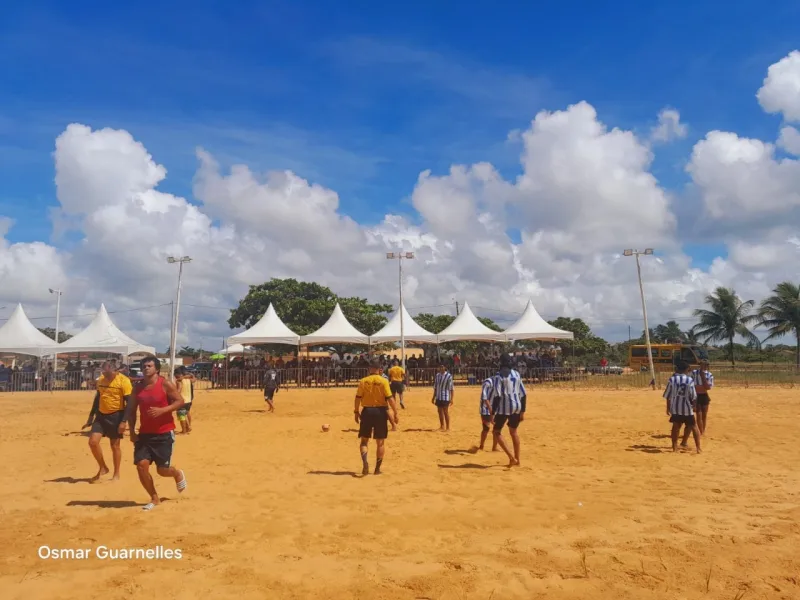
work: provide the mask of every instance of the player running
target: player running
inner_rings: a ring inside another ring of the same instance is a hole
[[[359,438],[360,452],[363,466],[362,475],[369,475],[368,448],[369,438],[374,437],[376,444],[376,463],[374,474],[381,474],[382,463],[385,455],[385,441],[388,436],[388,421],[395,425],[398,421],[397,408],[387,379],[381,376],[382,367],[379,359],[373,359],[369,364],[369,376],[360,379],[355,399],[354,410],[355,423],[359,424]]]
[[[406,373],[402,366],[400,366],[398,359],[393,359],[393,366],[388,371],[388,375],[392,394],[396,401],[399,395],[399,403],[401,408],[405,410],[404,399],[404,391],[406,380]]]
[[[271,369],[266,372],[264,382],[264,398],[269,406],[268,412],[274,412],[274,396],[279,390],[279,381],[277,371],[273,369]]]

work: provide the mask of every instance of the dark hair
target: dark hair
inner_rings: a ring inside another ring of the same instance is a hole
[[[109,366],[116,367],[117,361],[114,359],[107,359],[102,362],[101,368],[105,368],[106,365],[111,365]]]
[[[373,359],[369,361],[369,368],[374,369],[380,370],[382,369],[382,365],[380,359],[377,358],[373,358]]]
[[[180,366],[175,369],[175,374],[178,375],[185,375],[187,372],[185,366]]]
[[[683,360],[678,360],[675,364],[676,371],[680,373],[684,373],[685,372],[689,369],[690,365],[687,361]]]
[[[512,368],[513,366],[513,362],[511,357],[507,354],[503,354],[500,358],[500,367],[503,368],[503,367]]]
[[[158,372],[161,368],[161,363],[159,359],[155,356],[148,356],[140,359],[140,367],[143,371],[145,364],[152,362]]]

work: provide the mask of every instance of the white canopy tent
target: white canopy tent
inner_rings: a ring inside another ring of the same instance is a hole
[[[465,303],[463,309],[453,322],[437,336],[439,343],[455,341],[493,341],[498,342],[505,341],[505,333],[494,331],[486,326],[478,320],[466,302]]]
[[[422,343],[437,343],[437,336],[427,331],[414,321],[403,304],[401,306],[403,321],[403,336],[406,341]],[[381,330],[368,338],[372,344],[401,341],[400,320],[401,311],[397,311],[395,314]]]
[[[213,354],[232,355],[238,355],[249,354],[259,352],[255,349],[241,344],[233,344]]]
[[[369,345],[370,341],[368,336],[358,331],[347,319],[343,313],[339,304],[337,303],[332,314],[326,323],[316,331],[308,335],[301,336],[300,343],[305,346],[313,346],[336,343],[349,344],[358,344]]]
[[[529,300],[524,312],[517,321],[503,332],[508,341],[535,339],[553,340],[560,339],[574,339],[574,333],[562,330],[555,327],[546,322],[538,313],[533,304],[532,300]]]
[[[5,324],[0,329],[0,352],[29,355],[39,357],[56,354],[58,345],[55,341],[39,331],[26,316],[21,304],[18,304],[14,311]]]
[[[252,327],[245,331],[236,335],[230,337],[227,341],[232,344],[282,344],[295,346],[299,345],[300,337],[288,328],[283,322],[277,314],[272,304],[270,304],[267,310],[260,320]]]
[[[92,321],[86,328],[76,335],[58,346],[59,354],[90,352],[117,354],[127,356],[137,353],[155,354],[155,348],[138,343],[120,330],[112,321],[104,305],[103,303]]]

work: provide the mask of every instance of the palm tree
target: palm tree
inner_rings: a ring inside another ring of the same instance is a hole
[[[796,285],[788,281],[779,284],[774,288],[773,295],[766,298],[762,301],[757,313],[758,325],[768,329],[769,334],[764,341],[781,337],[785,335],[793,334],[796,340],[796,365],[800,368],[800,285]]]
[[[719,287],[704,299],[710,310],[700,309],[694,310],[694,316],[698,318],[700,322],[692,328],[697,336],[704,339],[704,343],[727,341],[729,348],[732,365],[735,366],[734,346],[734,338],[738,335],[760,347],[760,341],[746,326],[758,320],[758,315],[749,314],[755,304],[754,300],[743,301],[738,297],[733,289]]]

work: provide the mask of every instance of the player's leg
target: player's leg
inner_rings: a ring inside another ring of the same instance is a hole
[[[450,418],[449,411],[450,405],[448,402],[444,407],[444,415],[446,432],[450,430]]]
[[[136,462],[137,472],[140,482],[150,498],[149,503],[143,508],[148,511],[161,502],[156,491],[153,479],[150,470],[151,461],[147,458],[143,458]]]
[[[681,447],[688,447],[688,439],[690,436],[692,432],[692,427],[690,427],[687,423],[684,427],[684,431],[681,443]]]
[[[519,415],[512,415],[509,419],[509,432],[512,442],[516,465],[520,465],[520,440],[518,432],[519,420]]]
[[[482,417],[482,430],[480,436],[480,442],[479,449],[484,451],[485,447],[485,442],[488,436],[490,429],[490,420],[486,417]]]
[[[702,405],[697,408],[699,408],[698,412],[699,420],[698,424],[701,435],[704,435],[707,429],[708,425],[708,415],[710,404],[707,402]]]
[[[701,433],[698,426],[695,422],[692,426],[692,431],[696,448],[696,452],[699,454],[702,452],[701,447]]]
[[[680,430],[682,423],[679,421],[672,421],[671,439],[673,452],[678,452],[678,439]]]
[[[439,419],[440,427],[439,431],[441,432],[445,431],[444,407],[444,406],[437,403],[437,408]]]
[[[494,439],[494,443],[504,451],[509,459],[509,467],[515,465],[515,460],[514,456],[507,446],[505,441],[502,436],[502,429],[507,420],[507,417],[503,415],[495,415],[493,434]]]
[[[93,482],[99,481],[100,477],[108,473],[109,471],[104,460],[102,449],[100,445],[103,435],[98,422],[103,416],[99,416],[92,428],[88,442],[90,450],[97,463],[99,468],[97,474],[89,480]],[[96,424],[99,430],[94,429]]]
[[[122,454],[121,449],[121,437],[109,439],[111,447],[113,464],[113,473],[112,480],[119,480]]]

